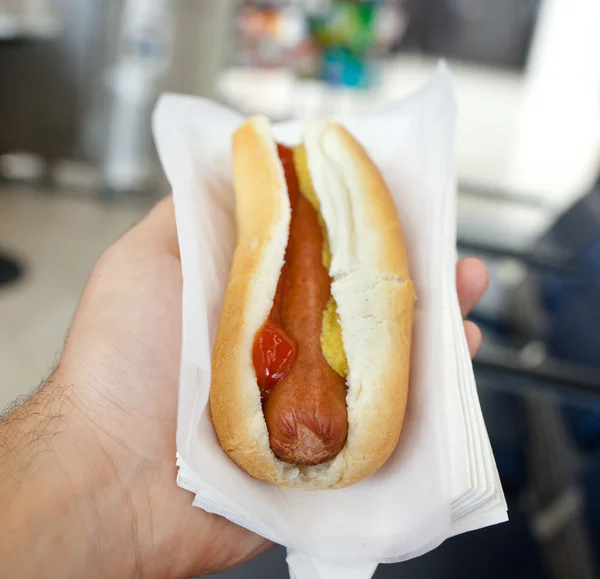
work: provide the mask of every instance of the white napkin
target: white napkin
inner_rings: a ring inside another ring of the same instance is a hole
[[[299,579],[370,578],[379,563],[401,561],[423,554],[453,535],[506,520],[506,506],[480,409],[455,289],[455,180],[453,167],[456,109],[451,79],[445,65],[440,65],[434,78],[421,91],[389,108],[366,116],[339,119],[365,147],[382,172],[394,196],[404,230],[417,296],[408,412],[398,448],[381,472],[346,490],[314,492],[279,488],[251,478],[229,459],[216,440],[207,405],[211,373],[211,353],[235,243],[234,200],[231,179],[231,135],[243,119],[238,114],[209,101],[167,94],[160,99],[154,118],[155,137],[162,162],[173,189],[183,268],[183,335],[177,439],[179,473],[178,484],[196,494],[193,505],[215,513],[287,547],[291,578]],[[292,121],[275,127],[276,138],[287,145],[300,142],[300,124]]]

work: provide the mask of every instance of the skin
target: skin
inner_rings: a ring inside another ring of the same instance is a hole
[[[94,270],[77,312],[56,372],[37,393],[0,421],[0,577],[37,578],[42,568],[45,578],[183,578],[222,571],[240,564],[271,546],[264,539],[191,506],[192,495],[176,486],[175,445],[182,284],[172,199],[165,200],[102,256]],[[487,270],[479,260],[467,259],[458,264],[458,289],[464,316],[476,304],[487,286]],[[465,329],[473,355],[482,341],[477,327],[467,322]]]

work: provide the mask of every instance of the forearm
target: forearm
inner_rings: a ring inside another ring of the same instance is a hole
[[[42,569],[45,577],[130,577],[135,568],[135,551],[132,537],[130,505],[125,491],[110,474],[111,464],[77,414],[72,385],[51,379],[36,395],[0,423],[0,575],[24,578],[37,577]],[[117,515],[123,520],[114,520]]]

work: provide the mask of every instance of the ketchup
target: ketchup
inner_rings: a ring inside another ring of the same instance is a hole
[[[255,337],[252,353],[254,367],[258,385],[264,400],[270,393],[289,373],[297,357],[297,344],[285,331],[282,326],[282,313],[285,289],[288,279],[288,256],[286,251],[285,261],[281,271],[271,311],[267,319]],[[278,144],[278,152],[284,169],[292,213],[300,194],[298,180],[294,164],[293,149]]]

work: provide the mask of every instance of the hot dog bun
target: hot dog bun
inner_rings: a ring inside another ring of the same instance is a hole
[[[309,169],[319,201],[331,251],[331,293],[336,302],[349,370],[346,399],[348,427],[346,444],[334,459],[316,466],[298,466],[280,461],[272,450],[251,354],[254,338],[270,312],[284,260],[290,230],[291,212],[285,176],[268,120],[259,117],[246,121],[235,134],[233,144],[233,175],[237,201],[238,241],[215,345],[210,400],[213,424],[222,447],[240,467],[256,478],[281,486],[317,489],[344,488],[376,472],[386,461],[397,445],[404,417],[407,399],[414,296],[402,233],[395,206],[383,178],[363,149],[345,129],[331,121],[312,121],[305,124],[304,142]]]

